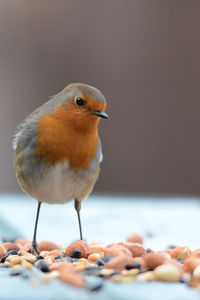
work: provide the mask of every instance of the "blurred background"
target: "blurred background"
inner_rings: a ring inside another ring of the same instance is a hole
[[[200,195],[200,86],[199,82],[200,74],[200,20],[199,16],[200,4],[199,0],[167,0],[108,0],[95,1],[91,0],[37,0],[33,1],[21,0],[0,0],[0,134],[1,138],[0,159],[0,192],[20,192],[13,170],[12,159],[12,139],[18,123],[22,122],[26,115],[45,102],[50,96],[55,94],[71,82],[81,82],[96,86],[103,92],[107,99],[110,120],[101,121],[100,134],[102,139],[104,158],[100,177],[94,192],[118,193],[165,194]]]

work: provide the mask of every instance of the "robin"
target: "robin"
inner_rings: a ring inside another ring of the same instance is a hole
[[[102,155],[101,143],[98,134],[98,126],[100,118],[109,118],[105,111],[106,107],[106,101],[104,95],[97,89],[91,86],[79,83],[74,83],[67,86],[67,87],[29,115],[19,127],[15,136],[13,144],[14,152],[14,166],[17,179],[20,186],[26,193],[37,200],[38,204],[33,237],[32,244],[30,251],[33,254],[35,250],[39,255],[39,251],[36,239],[37,227],[41,204],[42,202],[51,203],[65,203],[73,200],[78,218],[80,237],[82,241],[82,231],[80,215],[81,203],[92,191],[99,174]]]

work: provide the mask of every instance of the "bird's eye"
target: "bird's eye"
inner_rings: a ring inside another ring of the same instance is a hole
[[[82,98],[78,97],[76,99],[76,103],[78,106],[82,106],[86,103],[85,102]]]

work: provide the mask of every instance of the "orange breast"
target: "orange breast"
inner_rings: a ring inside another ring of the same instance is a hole
[[[78,130],[77,126],[78,125],[74,123],[76,119],[76,111],[73,112],[73,108],[69,106],[71,105],[65,107],[61,106],[57,108],[54,114],[50,114],[45,116],[38,122],[37,131],[38,132],[37,149],[35,153],[36,156],[46,162],[53,164],[69,161],[68,162],[71,168],[87,169],[91,161],[95,156],[98,144],[98,120],[93,117],[86,116],[85,120],[83,116],[80,126],[81,130]]]

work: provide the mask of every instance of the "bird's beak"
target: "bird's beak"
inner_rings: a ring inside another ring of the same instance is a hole
[[[103,111],[93,111],[93,114],[99,117],[103,118],[108,119],[109,117],[107,113]]]

